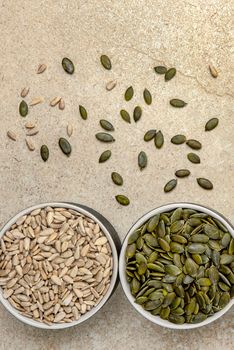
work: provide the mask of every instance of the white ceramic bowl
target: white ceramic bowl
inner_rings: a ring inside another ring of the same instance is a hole
[[[132,296],[129,283],[127,282],[125,270],[126,269],[125,260],[125,252],[127,245],[129,236],[139,227],[145,222],[153,216],[159,213],[167,212],[175,209],[179,207],[192,209],[209,214],[211,216],[217,219],[226,226],[226,227],[234,238],[234,230],[231,224],[220,214],[213,210],[203,206],[195,204],[185,203],[174,203],[162,206],[154,209],[143,216],[133,225],[127,234],[122,245],[121,251],[119,259],[119,274],[121,283],[124,291],[129,301],[136,310],[144,317],[152,322],[161,326],[173,329],[190,329],[204,326],[216,320],[224,314],[231,308],[234,303],[234,299],[231,300],[227,306],[220,311],[209,317],[205,321],[195,324],[191,324],[185,323],[181,325],[174,324],[166,320],[161,319],[159,316],[154,316],[149,312],[144,310],[142,306],[136,303],[135,302],[135,298]]]
[[[43,208],[48,206],[53,207],[62,207],[75,210],[79,212],[92,219],[99,224],[103,232],[106,236],[112,249],[113,265],[112,277],[111,278],[110,287],[101,301],[89,311],[83,315],[77,320],[70,323],[48,325],[34,320],[26,317],[22,315],[14,308],[11,305],[2,295],[2,290],[0,287],[0,301],[11,314],[21,321],[27,324],[38,328],[49,329],[63,329],[71,327],[80,324],[95,315],[102,307],[107,301],[110,297],[115,288],[118,281],[118,254],[116,246],[117,246],[113,239],[114,238],[116,241],[116,237],[113,237],[117,235],[113,228],[104,218],[98,213],[91,209],[78,204],[73,204],[61,202],[52,202],[36,205],[21,211],[8,221],[5,226],[1,229],[0,234],[1,238],[8,229],[22,216],[29,213],[34,210],[39,208]]]

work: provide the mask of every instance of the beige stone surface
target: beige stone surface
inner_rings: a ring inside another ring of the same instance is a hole
[[[0,122],[0,226],[19,210],[36,203],[54,200],[76,201],[92,207],[99,211],[112,222],[122,239],[136,219],[150,209],[174,201],[190,201],[213,207],[234,222],[233,203],[234,199],[233,114],[233,35],[231,31],[233,2],[221,0],[197,0],[181,1],[135,0],[129,1],[85,0],[43,0],[0,0]],[[37,349],[44,350],[83,349],[106,349],[125,350],[156,349],[229,350],[233,348],[234,338],[234,308],[216,322],[206,327],[189,331],[173,331],[152,324],[144,319],[133,310],[119,287],[116,293],[95,318],[78,327],[63,331],[44,331],[31,328],[14,319],[4,308],[0,306],[1,349]],[[108,146],[112,149],[113,157],[105,164],[98,165],[97,159],[106,146],[95,140],[94,134],[100,129],[99,121],[103,117],[114,123],[116,143]],[[186,158],[189,149],[184,145],[176,147],[170,143],[170,138],[177,133],[185,133],[187,137],[199,139],[203,145],[200,165],[192,165]],[[31,87],[27,102],[36,97],[44,97],[44,103],[30,108],[30,113],[25,120],[18,115],[21,89],[25,86]],[[188,167],[192,173],[189,178],[180,180],[176,189],[167,195],[162,190],[165,183],[172,178],[175,170],[182,167]],[[161,129],[165,136],[165,146],[157,151],[152,143],[144,144],[142,137],[149,128]],[[131,114],[136,103],[143,107],[142,120],[137,124],[128,125],[119,118],[119,109],[126,108]],[[69,159],[60,152],[57,144],[59,136],[66,136],[67,123],[73,123],[74,133],[70,139],[73,149]],[[33,138],[36,148],[35,152],[29,152],[25,144],[24,122],[36,121],[40,132]],[[167,83],[153,71],[153,67],[161,63],[176,67],[178,71],[176,78]],[[69,56],[75,63],[76,71],[73,76],[66,75],[61,67],[61,58]],[[197,186],[196,177],[209,177],[214,184],[214,191],[207,192]],[[144,149],[148,155],[148,167],[140,173],[137,166],[137,153]],[[132,204],[128,208],[119,207],[113,197],[120,192],[128,194]],[[209,118],[217,116],[220,120],[220,127],[209,133],[204,133],[204,125]],[[49,107],[49,101],[55,96],[62,96],[67,104],[64,111]],[[102,53],[109,54],[114,68],[107,72],[99,65],[99,58]],[[124,179],[124,187],[119,189],[111,182],[110,171],[119,171]],[[176,110],[169,106],[168,100],[175,97],[184,99],[188,104],[184,109]],[[44,164],[40,158],[39,149],[44,142],[50,147],[50,160]],[[145,106],[141,93],[146,86],[152,92],[153,102],[151,106]],[[133,84],[135,92],[133,100],[127,103],[123,100],[124,90]],[[89,116],[87,121],[82,121],[77,110],[80,103],[87,108]],[[112,79],[117,79],[117,87],[111,92],[105,91],[105,84]],[[208,67],[211,62],[220,72],[217,79],[211,78]],[[46,63],[49,68],[41,75],[36,75],[36,69],[40,63]],[[17,142],[10,141],[5,134],[10,129],[17,134]]]

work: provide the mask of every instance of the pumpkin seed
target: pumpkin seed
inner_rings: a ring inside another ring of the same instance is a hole
[[[213,185],[210,180],[209,180],[205,178],[197,178],[197,183],[200,184],[198,185],[204,189],[209,190],[213,189]]]
[[[130,115],[129,114],[126,110],[122,109],[120,112],[120,114],[123,120],[129,123],[131,123]]]
[[[197,150],[201,149],[202,148],[202,144],[198,141],[193,139],[188,139],[190,140],[187,140],[186,144],[191,148]]]
[[[186,177],[190,175],[190,171],[187,169],[179,169],[181,170],[177,170],[175,173],[175,177],[176,176],[180,178]]]
[[[87,112],[84,106],[80,105],[79,106],[79,112],[82,119],[86,120],[88,116]]]
[[[178,99],[171,99],[170,101],[170,105],[177,108],[182,108],[186,106],[188,104],[182,100]]]
[[[186,137],[183,135],[180,134],[176,135],[171,138],[171,142],[174,144],[178,145],[182,144],[186,142]]]
[[[125,92],[125,95],[124,96],[126,101],[130,101],[132,98],[134,94],[134,91],[132,86],[130,86],[130,88],[129,86]]]
[[[135,302],[138,304],[142,305],[143,304],[148,300],[148,297],[142,296],[140,297],[138,297]]]
[[[160,149],[163,146],[164,142],[164,137],[160,129],[157,133],[156,131],[156,134],[154,140],[156,148]]]
[[[136,231],[129,237],[128,242],[128,244],[132,244],[133,243],[138,239],[139,235],[138,231]]]
[[[158,74],[165,74],[167,72],[167,68],[164,66],[158,66],[154,67],[155,72]]]
[[[123,185],[123,180],[122,176],[118,173],[116,172],[112,172],[111,176],[112,180],[116,185],[121,186]]]
[[[145,310],[149,311],[152,310],[156,309],[158,307],[162,304],[162,301],[160,300],[153,300],[151,301],[147,301],[144,305]]]
[[[160,216],[160,214],[157,214],[153,216],[148,222],[147,227],[147,231],[149,232],[153,232],[156,228],[159,222]]]
[[[99,159],[99,163],[102,163],[108,160],[111,156],[111,151],[109,150],[104,151],[100,156]]]
[[[226,254],[222,254],[220,257],[220,264],[223,265],[229,264],[233,262],[234,260],[234,256],[232,255]]]
[[[220,234],[219,230],[216,226],[209,224],[204,224],[203,229],[204,233],[211,239],[218,239],[220,238]]]
[[[107,133],[101,132],[100,132],[95,135],[98,140],[102,142],[114,142],[115,140],[113,136]]]
[[[108,56],[106,55],[101,55],[100,60],[103,67],[108,70],[111,70],[112,66],[111,62]]]
[[[197,154],[193,153],[189,153],[187,156],[188,160],[191,162],[195,164],[199,164],[200,162],[200,158]]]
[[[174,68],[170,68],[170,70],[169,68],[165,74],[165,81],[168,81],[172,79],[176,74],[176,69]]]
[[[126,196],[122,195],[118,195],[115,197],[118,203],[124,206],[126,206],[130,204],[130,202],[128,198]]]
[[[133,118],[135,122],[139,121],[142,115],[142,110],[140,106],[136,106],[134,109],[133,114]]]
[[[219,123],[219,119],[217,118],[212,118],[206,123],[205,127],[205,131],[210,131],[217,127],[218,123]]]
[[[27,103],[23,100],[22,100],[19,106],[19,112],[22,117],[26,117],[26,116],[28,113],[28,107]]]
[[[144,99],[146,104],[149,105],[151,105],[152,101],[152,96],[148,89],[144,89],[143,94]]]
[[[147,156],[145,152],[143,151],[141,151],[138,156],[138,163],[140,170],[144,169],[147,165]]]
[[[70,156],[72,149],[70,143],[64,138],[60,138],[59,141],[59,146],[62,151],[65,155]]]
[[[73,74],[75,70],[74,64],[73,63],[70,59],[65,57],[66,58],[63,58],[62,62],[62,66],[65,72],[69,74]]]
[[[49,156],[49,150],[47,146],[46,145],[42,145],[40,150],[40,154],[43,161],[46,162],[48,160]]]
[[[145,134],[144,137],[144,141],[148,142],[149,141],[153,139],[155,137],[156,133],[156,129],[150,129],[152,130],[148,130]]]
[[[204,253],[207,247],[206,246],[206,245],[198,243],[190,243],[187,247],[187,251],[192,254],[200,254]]]
[[[164,187],[164,192],[169,192],[173,190],[176,186],[177,184],[177,180],[175,179],[173,179],[169,181]]]
[[[109,131],[114,131],[114,127],[113,126],[109,121],[102,119],[101,118],[100,123],[101,127],[106,130]]]
[[[176,324],[181,324],[185,323],[185,319],[184,316],[180,315],[170,314],[168,318],[169,321]]]
[[[173,265],[169,265],[165,266],[165,272],[170,275],[175,276],[176,276],[182,273],[182,272],[177,266]]]

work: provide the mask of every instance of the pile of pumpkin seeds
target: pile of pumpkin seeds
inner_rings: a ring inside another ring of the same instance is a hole
[[[126,258],[126,278],[130,285],[131,293],[135,298],[135,302],[139,304],[153,315],[157,315],[164,319],[177,324],[202,322],[208,317],[224,308],[234,296],[234,239],[223,224],[219,220],[204,213],[188,208],[178,208],[169,212],[158,214],[152,217],[140,227],[134,231],[129,238],[125,254]]]

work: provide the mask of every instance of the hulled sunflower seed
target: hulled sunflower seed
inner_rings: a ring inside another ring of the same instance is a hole
[[[67,127],[67,134],[70,138],[72,136],[73,132],[73,126],[70,124],[68,124]]]
[[[113,90],[117,84],[117,81],[115,80],[111,80],[113,81],[109,81],[106,85],[106,90],[109,91]]]
[[[43,102],[44,101],[43,98],[39,97],[35,97],[37,98],[33,98],[30,103],[30,106],[34,106],[39,104]]]
[[[65,72],[69,74],[73,74],[75,70],[75,68],[73,62],[68,58],[66,57],[62,59],[62,66]]]
[[[81,105],[79,105],[79,110],[81,118],[85,120],[88,118],[88,115],[86,110],[85,107],[84,107]]]
[[[30,87],[25,87],[21,90],[21,94],[20,94],[22,98],[25,98],[28,94],[30,89],[28,88]]]
[[[176,74],[176,70],[175,68],[171,68],[167,70],[165,74],[165,81],[168,81],[172,79]]]
[[[206,123],[205,127],[205,131],[210,131],[217,127],[218,123],[219,123],[219,119],[217,118],[212,118]]]
[[[171,99],[170,101],[170,105],[177,108],[182,108],[186,106],[188,104],[182,100],[178,99]]]
[[[125,95],[124,96],[126,101],[130,101],[132,98],[134,94],[134,91],[132,86],[130,86],[130,88],[129,86],[125,92]]]
[[[145,102],[147,105],[151,105],[152,101],[152,96],[149,90],[148,89],[144,89],[143,94],[143,95]]]
[[[35,149],[35,147],[32,141],[28,139],[25,139],[26,144],[28,148],[30,151],[34,151]]]
[[[104,151],[100,156],[99,159],[99,163],[102,163],[108,160],[111,156],[111,151],[109,150]]]
[[[65,102],[63,98],[61,98],[59,102],[59,108],[60,110],[64,110],[65,108]]]
[[[39,133],[39,130],[38,129],[34,127],[35,128],[30,129],[26,132],[26,136],[34,136]]]
[[[133,114],[133,118],[135,122],[138,122],[140,119],[142,115],[142,110],[140,106],[136,106],[134,109]]]
[[[25,125],[25,128],[30,129],[36,128],[35,127],[35,123],[31,122],[27,122]]]
[[[101,55],[100,60],[101,63],[103,67],[107,70],[111,70],[112,66],[111,61],[107,55]]]
[[[37,71],[37,74],[41,74],[42,73],[47,69],[47,65],[45,64],[39,64]]]
[[[16,141],[16,134],[14,132],[10,131],[9,132],[8,130],[7,135],[11,140]]]
[[[59,103],[61,99],[61,97],[57,97],[53,98],[50,102],[50,106],[53,107],[55,107],[58,103],[59,105]]]

